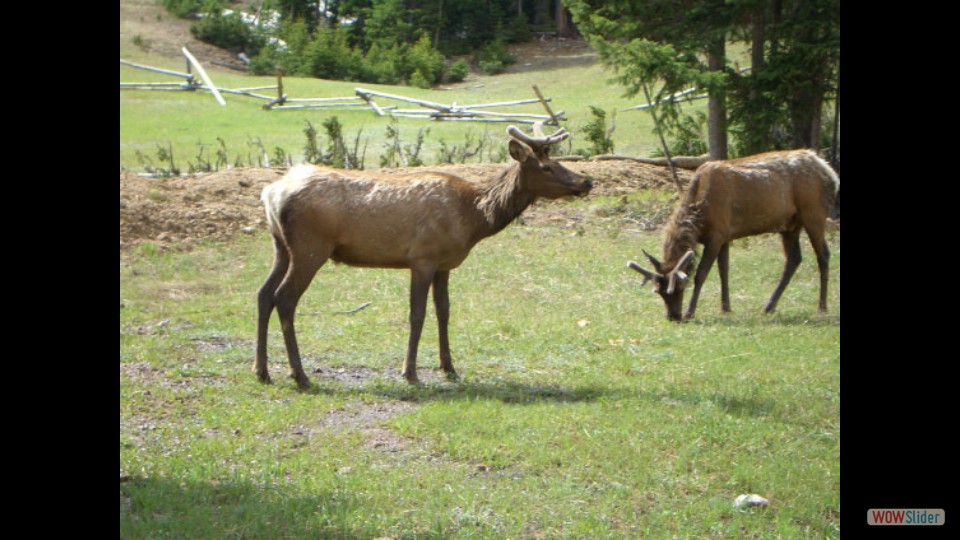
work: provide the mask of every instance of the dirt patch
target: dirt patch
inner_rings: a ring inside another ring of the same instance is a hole
[[[120,4],[120,40],[129,43],[136,37],[137,41],[144,50],[170,57],[183,58],[181,48],[186,46],[202,65],[206,66],[216,63],[230,65],[238,65],[242,64],[238,57],[230,52],[197,40],[190,32],[191,20],[175,18],[168,13],[159,1],[153,0],[122,0]]]
[[[120,362],[120,375],[122,379],[126,379],[140,386],[156,386],[177,392],[180,397],[197,394],[203,386],[222,386],[226,380],[224,376],[207,373],[192,375],[183,374],[180,378],[171,377],[167,370],[158,370],[147,362],[124,363]],[[192,367],[186,363],[183,367],[185,371],[189,371]]]
[[[259,197],[263,187],[280,178],[287,171],[282,168],[237,168],[205,175],[168,178],[148,178],[129,173],[120,174],[120,251],[148,242],[165,249],[185,249],[207,240],[224,241],[241,234],[251,234],[266,227]],[[642,189],[663,188],[671,189],[672,181],[666,168],[625,161],[602,161],[598,162],[570,162],[566,164],[570,169],[593,178],[595,186],[589,197],[622,194]],[[561,226],[577,222],[578,218],[569,214],[563,201],[538,201],[522,216],[525,223],[541,223]],[[500,164],[472,164],[429,167],[419,170],[438,170],[459,176],[471,181],[482,181],[493,176],[506,165]],[[681,178],[689,181],[690,173],[682,170]],[[410,172],[418,169],[405,168],[395,172]]]
[[[385,422],[396,415],[413,409],[416,405],[412,403],[400,401],[390,401],[379,403],[352,403],[331,412],[321,419],[319,426],[325,429],[358,431],[363,437],[367,448],[390,453],[401,452],[407,449],[412,440],[400,436],[388,428],[383,426]]]
[[[544,38],[511,45],[509,51],[518,61],[509,67],[507,73],[535,71],[544,71],[572,67],[587,67],[596,64],[599,60],[598,55],[584,39],[552,38]]]

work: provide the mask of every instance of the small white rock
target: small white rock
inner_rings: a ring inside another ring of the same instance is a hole
[[[737,497],[734,502],[734,507],[739,508],[757,506],[766,507],[770,504],[768,500],[756,494],[744,494]]]

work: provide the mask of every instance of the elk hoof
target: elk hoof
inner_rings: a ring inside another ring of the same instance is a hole
[[[414,385],[418,385],[420,382],[418,377],[415,371],[410,373],[403,373],[404,378],[409,384]]]
[[[309,379],[304,375],[300,376],[292,375],[291,376],[296,382],[298,389],[302,391],[310,389],[312,385]]]
[[[272,380],[268,372],[256,372],[257,377],[259,381],[260,382],[264,384],[272,384]]]
[[[460,379],[460,377],[456,371],[451,369],[452,370],[444,370],[446,379],[451,382],[458,382]]]

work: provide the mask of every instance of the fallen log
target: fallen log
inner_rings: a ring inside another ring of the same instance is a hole
[[[590,157],[590,161],[620,160],[624,160],[653,165],[662,166],[670,166],[666,158],[651,158],[635,157],[607,154]],[[677,156],[672,159],[674,167],[690,170],[695,170],[701,165],[709,161],[709,155],[705,154],[701,156]]]

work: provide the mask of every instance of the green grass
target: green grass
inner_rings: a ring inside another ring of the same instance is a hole
[[[777,237],[759,237],[735,243],[731,252],[732,314],[721,315],[715,270],[704,289],[696,319],[683,325],[666,321],[661,300],[624,266],[644,248],[657,254],[660,232],[632,232],[610,217],[640,202],[578,201],[587,217],[578,230],[514,225],[480,244],[451,278],[451,340],[460,382],[431,378],[419,387],[409,387],[399,376],[407,335],[407,272],[328,265],[321,269],[298,309],[298,333],[314,388],[301,394],[286,376],[286,358],[275,316],[268,347],[275,385],[260,385],[251,371],[256,291],[268,271],[272,252],[265,234],[182,253],[161,252],[146,245],[120,258],[120,467],[131,479],[120,484],[120,530],[123,538],[377,538],[440,538],[839,537],[840,464],[839,232],[831,236],[832,264],[828,316],[816,316],[818,277],[810,250],[774,315],[760,314],[783,266]],[[419,365],[436,365],[436,324],[430,315],[423,333]],[[733,510],[731,501],[741,493],[758,493],[772,501],[767,510]],[[318,368],[364,374],[354,383],[312,372]],[[333,315],[368,302],[370,307],[351,315]]]
[[[323,119],[336,115],[343,125],[346,138],[351,141],[361,129],[361,145],[367,144],[366,163],[368,168],[377,167],[384,147],[389,118],[377,117],[372,111],[330,110],[266,111],[261,108],[263,101],[243,96],[224,95],[228,105],[222,108],[207,92],[168,92],[137,90],[120,90],[120,169],[138,171],[144,169],[136,151],[154,158],[158,146],[172,145],[176,165],[185,171],[189,160],[195,162],[201,143],[208,153],[217,145],[217,137],[224,139],[231,162],[254,163],[259,152],[250,142],[257,139],[271,155],[277,146],[293,155],[294,163],[302,160],[305,122],[310,121],[319,131]],[[640,99],[624,99],[622,88],[606,83],[613,75],[598,65],[533,72],[506,74],[494,77],[475,77],[463,83],[433,90],[287,77],[283,81],[285,94],[293,98],[354,96],[354,88],[361,87],[443,103],[473,104],[536,98],[531,86],[537,84],[546,96],[552,98],[551,106],[554,111],[565,111],[567,128],[574,133],[571,149],[563,145],[561,151],[584,149],[590,145],[579,131],[591,120],[590,105],[598,106],[610,112],[640,103]],[[477,138],[486,134],[493,146],[492,152],[499,150],[505,138],[505,124],[486,124],[399,119],[402,139],[408,143],[413,142],[419,128],[430,128],[423,156],[428,164],[436,163],[438,145],[441,139],[449,145],[462,145],[469,130]],[[652,124],[649,114],[643,111],[618,112],[613,137],[617,154],[648,155],[660,146],[651,132]],[[212,66],[205,66],[213,81],[222,89],[276,85],[276,78],[250,76]],[[120,58],[138,63],[185,72],[184,62],[155,55],[140,50],[130,41],[121,39]],[[174,78],[120,65],[120,82],[171,82]],[[544,114],[540,104],[501,108],[505,111]],[[699,101],[690,106],[690,111],[705,109],[705,102]],[[380,99],[380,106],[400,103]],[[266,90],[259,93],[273,95],[276,90]]]

